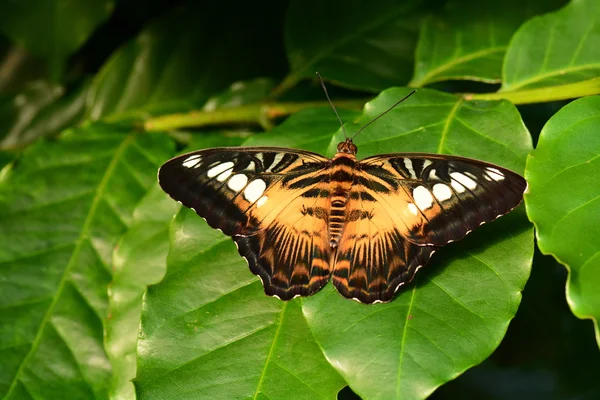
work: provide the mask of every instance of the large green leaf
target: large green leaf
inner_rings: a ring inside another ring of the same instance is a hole
[[[575,315],[581,318],[590,318],[594,320],[597,339],[600,344],[598,325],[600,317],[600,228],[598,224],[600,217],[600,139],[598,132],[600,121],[600,95],[573,101],[551,118],[542,131],[536,150],[528,157],[526,175],[530,186],[525,198],[529,217],[536,226],[539,247],[544,253],[553,255],[568,268],[570,273],[567,285],[567,299]]]
[[[157,164],[171,153],[169,138],[157,135],[141,135],[113,126],[90,125],[66,132],[59,141],[36,143],[14,165],[5,167],[0,184],[0,339],[2,346],[0,353],[0,396],[7,399],[40,398],[106,398],[110,381],[110,365],[103,349],[103,320],[107,309],[107,286],[111,278],[111,258],[113,247],[131,222],[134,206],[154,182]]]
[[[533,399],[556,400],[595,399],[600,398],[600,387],[597,383],[597,377],[600,370],[600,357],[593,331],[589,329],[589,321],[575,319],[564,299],[564,289],[567,276],[565,269],[552,256],[544,256],[536,250],[530,277],[524,290],[522,302],[500,345],[492,355],[481,364],[474,367],[453,381],[438,388],[429,400],[480,400],[526,400]]]
[[[324,78],[349,87],[375,91],[407,82],[410,77],[419,19],[417,10],[422,0],[409,0],[400,2],[389,0],[375,2],[345,1],[326,2],[293,0],[288,10],[285,27],[285,35],[286,47],[291,70],[277,92],[281,92],[294,86],[299,80],[307,78],[313,79],[317,70]]]
[[[109,309],[106,324],[105,347],[112,366],[113,377],[110,393],[112,399],[134,399],[134,389],[130,381],[135,377],[136,365],[136,344],[140,318],[142,298],[147,285],[159,282],[166,270],[166,259],[169,248],[168,235],[168,224],[180,206],[166,197],[156,183],[134,211],[131,226],[119,242],[113,255],[113,279],[109,289]]]
[[[49,59],[56,77],[67,57],[82,45],[90,35],[112,12],[114,0],[89,0],[84,2],[63,0],[38,0],[25,2],[19,1],[0,1],[0,30],[15,41],[32,53]]]
[[[250,3],[238,3],[233,9],[229,3],[214,0],[206,2],[190,2],[158,20],[142,32],[137,37],[114,54],[96,77],[88,98],[88,115],[92,120],[111,115],[116,118],[135,117],[144,118],[151,114],[178,112],[199,108],[212,96],[219,93],[233,82],[263,76],[276,75],[280,65],[278,47],[273,45],[273,39],[278,33],[277,15],[283,13],[284,3],[274,0],[258,4]]]
[[[600,3],[596,0],[575,0],[559,11],[531,19],[520,28],[512,39],[504,61],[502,91],[514,91],[537,88],[558,86],[597,78],[600,73],[600,48],[598,42],[600,35]]]
[[[190,210],[183,210],[172,227],[171,244],[167,275],[161,283],[149,289],[143,310],[137,383],[138,393],[147,398],[160,398],[167,394],[181,398],[332,398],[342,383],[325,361],[329,362],[355,391],[366,398],[423,398],[440,385],[485,359],[499,343],[519,304],[521,291],[527,279],[533,251],[532,230],[520,210],[478,230],[465,240],[440,251],[412,285],[389,304],[367,306],[343,298],[329,285],[315,296],[286,303],[264,296],[260,282],[249,271],[228,239],[210,228]],[[452,96],[423,89],[357,138],[360,157],[389,151],[421,151],[457,154],[485,159],[521,171],[531,147],[531,140],[514,106],[507,102],[464,102]],[[246,143],[251,145],[282,143],[330,154],[341,137],[335,117],[329,108],[299,112],[270,133],[254,137]],[[407,93],[406,89],[394,89],[385,92],[366,106],[362,124]],[[356,113],[343,113],[342,118],[349,120]]]
[[[550,10],[563,3],[565,0],[515,0],[503,1],[501,8],[495,3],[476,0],[449,1],[443,15],[429,17],[422,26],[416,53],[415,72],[410,86],[424,86],[435,82],[447,80],[461,80],[465,79],[493,83],[500,82],[504,55],[513,34],[522,23],[532,16]]]
[[[164,193],[156,183],[135,209],[131,226],[118,243],[113,254],[113,278],[109,292],[109,316],[106,322],[105,346],[113,369],[113,377],[110,394],[112,399],[130,399],[135,397],[133,385],[131,381],[136,375],[138,329],[140,322],[142,299],[148,285],[158,283],[164,275],[166,270],[167,255],[169,250],[169,223],[180,206]],[[217,145],[240,145],[243,139],[239,136],[225,137],[221,134],[211,133],[203,133],[192,138],[191,149],[211,147]]]

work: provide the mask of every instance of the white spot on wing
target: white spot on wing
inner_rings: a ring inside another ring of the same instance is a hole
[[[431,169],[429,172],[429,179],[435,179],[439,180],[441,179],[437,176],[436,171],[436,169]]]
[[[267,202],[268,198],[267,196],[263,196],[257,201],[256,205],[259,209],[261,207]]]
[[[442,202],[447,200],[451,198],[452,196],[452,192],[450,188],[446,185],[441,183],[438,183],[433,186],[433,194],[437,200]]]
[[[499,170],[495,168],[489,167],[487,168],[486,169],[488,174],[493,180],[497,181],[501,181],[505,179],[504,174]]]
[[[477,182],[465,175],[459,172],[453,172],[449,174],[452,178],[454,180],[461,184],[467,188],[472,190],[476,188],[477,186]],[[460,191],[453,185],[451,186],[455,187],[455,190]]]
[[[250,202],[254,202],[258,200],[263,194],[266,188],[266,184],[264,180],[260,179],[256,179],[249,183],[246,187],[244,191],[244,197]]]
[[[477,177],[473,174],[467,171],[466,170],[464,174],[472,179],[476,181],[477,179]]]
[[[407,206],[410,212],[415,215],[418,215],[418,210],[414,203],[408,203],[408,205]]]
[[[416,178],[416,176],[415,172],[413,168],[412,161],[408,158],[404,158],[404,164],[411,176],[411,177]]]
[[[430,192],[426,187],[422,186],[417,186],[413,191],[413,197],[418,208],[422,210],[425,210],[433,206],[433,197]]]
[[[276,167],[279,162],[280,162],[284,155],[284,153],[277,153],[274,158],[273,162],[270,167],[267,170],[265,170],[270,172],[274,167]]]
[[[432,164],[432,162],[430,160],[426,159],[423,164],[423,170],[428,167],[428,166]]]
[[[255,171],[255,163],[254,161],[250,161],[250,162],[247,167],[246,170],[251,171]]]
[[[207,177],[212,178],[220,174],[226,170],[234,167],[234,163],[229,161],[221,164],[218,164],[211,168],[207,171]]]
[[[228,181],[227,186],[232,190],[238,192],[243,189],[246,185],[248,181],[248,179],[245,175],[241,174],[236,174]]]
[[[197,154],[189,157],[182,163],[183,166],[187,168],[191,168],[197,164],[200,163],[201,159],[201,156]]]
[[[223,182],[232,174],[233,170],[232,168],[228,169],[216,177],[217,181],[222,182]]]
[[[458,193],[462,193],[466,191],[465,187],[456,181],[452,179],[451,184],[452,188]]]

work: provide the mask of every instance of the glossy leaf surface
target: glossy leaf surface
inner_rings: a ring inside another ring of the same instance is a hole
[[[576,0],[559,10],[530,20],[523,25],[512,39],[504,61],[502,92],[562,85],[596,78],[600,73],[600,47],[597,42],[600,35],[600,2],[593,0]]]
[[[600,122],[600,95],[573,101],[551,118],[542,131],[536,150],[528,157],[526,175],[530,188],[526,198],[528,215],[536,226],[538,245],[543,252],[554,256],[570,270],[567,286],[567,298],[573,312],[580,318],[591,318],[594,322],[599,345],[598,321],[600,317],[600,229],[598,225],[600,217],[600,138],[597,133]]]
[[[111,257],[113,248],[130,223],[135,205],[155,180],[155,170],[160,160],[169,154],[168,138],[156,135],[141,135],[102,125],[89,125],[83,128],[66,132],[58,142],[39,142],[28,150],[14,165],[5,167],[0,184],[0,274],[0,335],[2,344],[0,371],[0,396],[7,399],[40,398],[106,398],[111,374],[110,365],[103,349],[103,321],[107,310],[107,286],[111,279]]]
[[[501,81],[503,60],[512,36],[520,25],[531,17],[553,9],[562,4],[562,0],[547,1],[541,0],[514,0],[504,1],[500,7],[493,3],[473,0],[450,1],[441,15],[434,15],[427,19],[422,26],[416,51],[415,70],[410,86],[424,86],[434,82],[452,80],[471,80],[497,84]]]

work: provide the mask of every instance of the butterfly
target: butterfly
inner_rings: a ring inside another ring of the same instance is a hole
[[[272,147],[241,147],[204,149],[176,157],[161,166],[158,176],[161,188],[174,199],[192,209],[212,227],[231,237],[253,273],[260,277],[266,294],[285,300],[316,293],[330,280],[343,296],[365,303],[389,302],[399,288],[411,281],[438,248],[460,239],[479,226],[509,212],[520,203],[527,184],[524,178],[508,169],[478,160],[446,155],[411,153],[384,154],[356,160],[357,148],[351,137],[337,145],[337,152],[331,159],[309,151]]]

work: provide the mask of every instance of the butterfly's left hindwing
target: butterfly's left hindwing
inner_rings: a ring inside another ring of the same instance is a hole
[[[320,289],[329,279],[329,267],[330,249],[328,245],[326,215],[329,204],[327,188],[329,176],[329,160],[314,153],[277,148],[215,148],[190,153],[174,158],[163,165],[159,171],[159,182],[164,191],[176,200],[195,211],[213,227],[234,238],[240,253],[248,262],[251,270],[261,278],[266,293],[290,300],[296,295],[309,295]]]

